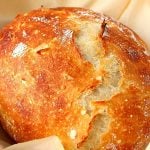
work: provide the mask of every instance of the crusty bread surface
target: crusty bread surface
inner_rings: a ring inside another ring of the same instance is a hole
[[[146,55],[147,48],[143,41],[131,30],[123,25],[104,15],[96,13],[92,11],[79,8],[60,8],[52,9],[42,8],[18,16],[8,25],[0,31],[0,121],[3,127],[12,138],[17,142],[22,142],[49,136],[54,135],[58,136],[61,140],[66,150],[144,150],[150,140],[150,56]]]

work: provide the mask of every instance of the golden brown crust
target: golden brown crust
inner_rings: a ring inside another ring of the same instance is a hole
[[[42,8],[23,15],[18,15],[15,20],[0,31],[0,92],[1,99],[0,104],[0,119],[3,126],[8,133],[18,142],[26,141],[51,135],[56,135],[60,137],[66,147],[70,149],[74,146],[82,147],[88,136],[92,120],[97,114],[101,107],[107,107],[107,113],[111,119],[109,125],[106,130],[102,133],[99,144],[100,149],[144,149],[150,140],[150,57],[145,54],[146,47],[143,41],[131,30],[119,23],[106,16],[92,12],[93,11],[77,8],[66,8],[48,9]],[[84,92],[97,87],[100,82],[96,79],[97,73],[91,63],[83,58],[79,48],[75,41],[75,35],[79,32],[78,23],[82,23],[82,21],[89,22],[96,22],[102,30],[99,34],[99,41],[102,45],[104,53],[101,57],[106,57],[110,52],[116,57],[120,63],[121,71],[121,76],[120,91],[109,99],[105,100],[94,101],[95,109],[90,116],[89,114],[83,114],[83,106],[78,104],[79,98]]]

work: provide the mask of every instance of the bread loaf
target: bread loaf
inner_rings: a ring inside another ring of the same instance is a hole
[[[79,8],[61,8],[51,9],[41,8],[22,15],[18,15],[12,22],[0,31],[0,113],[0,120],[3,127],[16,142],[22,142],[49,136],[54,135],[58,136],[61,140],[66,150],[144,150],[150,140],[150,56],[146,54],[147,47],[137,34],[125,26],[109,17],[102,14],[95,13],[92,11]]]

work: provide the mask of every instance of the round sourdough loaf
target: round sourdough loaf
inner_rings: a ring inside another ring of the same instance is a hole
[[[104,15],[96,13],[92,11],[78,8],[62,8],[50,9],[42,8],[22,15],[18,15],[12,22],[0,31],[0,120],[3,127],[16,142],[21,142],[54,135],[58,136],[61,140],[66,150],[121,150],[125,149],[136,150],[144,150],[150,140],[150,56],[147,55],[147,49],[144,43],[134,32],[123,25]]]

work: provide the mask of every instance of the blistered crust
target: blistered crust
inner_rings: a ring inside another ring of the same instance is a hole
[[[35,10],[25,14],[17,16],[10,24],[3,28],[0,32],[0,94],[1,98],[0,105],[0,120],[4,128],[15,141],[21,142],[53,135],[58,135],[67,149],[117,149],[144,149],[150,140],[150,57],[145,54],[146,47],[143,41],[131,30],[119,23],[104,15],[95,13],[91,11],[77,8],[68,8],[44,9]]]

